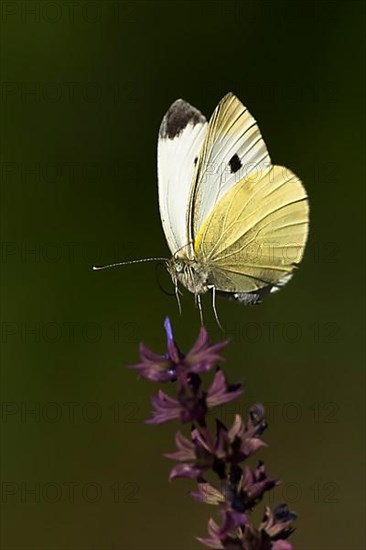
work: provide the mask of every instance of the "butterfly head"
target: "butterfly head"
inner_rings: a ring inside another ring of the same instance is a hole
[[[174,255],[167,263],[167,269],[171,276],[174,284],[176,287],[178,282],[182,284],[191,292],[197,295],[207,292],[208,288],[208,276],[209,274],[207,268],[195,260],[191,260],[184,256],[180,256]]]

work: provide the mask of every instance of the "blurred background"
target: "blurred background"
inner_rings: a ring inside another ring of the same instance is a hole
[[[302,267],[285,289],[253,308],[219,300],[219,316],[231,341],[225,353],[225,368],[230,380],[246,383],[243,399],[221,409],[220,414],[229,424],[235,411],[244,412],[258,400],[266,405],[269,428],[263,437],[270,446],[255,457],[264,460],[270,475],[284,481],[262,505],[286,501],[299,515],[292,541],[298,550],[360,550],[365,548],[364,531],[364,238],[360,222],[364,219],[364,6],[362,2],[222,1],[181,2],[53,1],[2,1],[1,108],[2,127],[1,190],[1,427],[2,431],[1,498],[1,547],[5,550],[182,550],[202,547],[193,536],[206,536],[208,517],[217,510],[191,500],[189,481],[167,482],[171,464],[161,454],[172,450],[176,424],[153,427],[143,423],[150,414],[150,397],[155,388],[124,367],[137,361],[140,340],[159,353],[165,351],[164,316],[170,316],[181,350],[188,350],[199,332],[199,319],[192,295],[185,291],[181,318],[173,295],[170,279],[161,266],[141,264],[95,274],[91,265],[168,254],[157,207],[156,140],[162,116],[173,101],[181,96],[209,116],[225,92],[233,91],[256,117],[274,162],[288,166],[304,181],[311,203],[310,237]],[[213,321],[209,296],[204,301],[206,325],[214,342],[224,337]]]

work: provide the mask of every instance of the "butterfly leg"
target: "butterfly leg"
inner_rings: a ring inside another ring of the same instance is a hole
[[[201,299],[201,295],[199,294],[195,294],[195,301],[198,307],[200,315],[201,326],[203,326],[203,315]]]
[[[212,289],[212,305],[216,321],[219,327],[223,332],[224,330],[219,320],[216,308],[216,289],[214,285],[213,285],[208,288]]]
[[[179,312],[180,316],[182,313],[182,311],[180,299],[179,295],[180,293],[177,282],[176,280],[174,285],[175,287],[175,293],[177,301]]]

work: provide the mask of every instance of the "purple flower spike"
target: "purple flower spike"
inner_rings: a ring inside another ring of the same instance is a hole
[[[283,503],[273,509],[266,507],[263,519],[258,528],[252,523],[251,512],[261,501],[265,493],[280,483],[268,477],[262,460],[255,468],[248,467],[244,461],[266,446],[261,437],[267,426],[263,407],[260,403],[252,406],[246,419],[237,414],[228,429],[218,418],[214,424],[208,417],[209,409],[236,400],[242,393],[241,384],[230,384],[223,371],[217,366],[222,360],[220,352],[227,345],[227,341],[209,345],[208,334],[205,328],[201,327],[198,337],[191,349],[185,354],[181,352],[175,341],[169,317],[163,321],[167,340],[167,351],[161,356],[140,343],[140,363],[129,366],[138,372],[142,378],[155,382],[171,382],[172,396],[160,390],[151,397],[153,413],[147,424],[159,424],[176,419],[183,424],[191,422],[190,434],[185,435],[179,431],[175,437],[176,450],[163,456],[176,462],[168,479],[187,478],[196,481],[197,485],[191,496],[199,502],[216,506],[220,521],[209,520],[207,537],[197,539],[207,547],[225,550],[294,550],[287,539],[294,531],[292,524],[296,516]],[[216,366],[216,371],[210,386],[204,385],[204,375]],[[206,474],[210,476],[210,483],[205,478]]]

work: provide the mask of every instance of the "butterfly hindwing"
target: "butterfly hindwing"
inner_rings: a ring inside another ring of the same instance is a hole
[[[300,180],[289,170],[281,166],[273,166],[260,177],[249,175],[241,180],[224,195],[207,218],[195,240],[195,251],[198,261],[208,264],[212,267],[212,284],[219,290],[233,293],[254,292],[267,287],[275,289],[285,284],[302,258],[308,232],[308,204],[306,192]]]
[[[159,130],[158,147],[158,174],[159,204],[162,223],[165,235],[170,249],[173,254],[186,245],[189,240],[187,226],[187,213],[189,206],[189,200],[192,182],[200,150],[207,128],[207,122],[202,113],[180,98],[172,104],[163,119]]]

